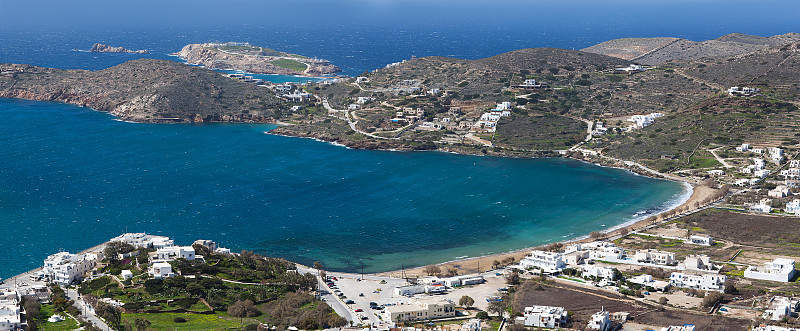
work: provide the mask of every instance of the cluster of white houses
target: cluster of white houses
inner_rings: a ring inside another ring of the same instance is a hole
[[[81,282],[84,276],[91,271],[102,258],[102,253],[93,253],[73,254],[66,252],[60,252],[49,256],[45,259],[43,269],[41,274],[46,280],[65,286]]]
[[[657,113],[653,113],[645,115],[632,115],[627,121],[634,123],[633,128],[636,129],[640,129],[653,124],[656,118],[664,117],[664,114],[656,112]]]
[[[504,102],[497,104],[496,108],[482,114],[478,121],[474,123],[470,131],[478,133],[494,133],[496,130],[497,122],[503,117],[507,117],[511,115],[512,103],[510,102]]]
[[[7,290],[7,289],[0,292],[0,330],[23,330],[27,329],[27,324],[23,320],[24,310],[21,308],[20,303],[21,298],[18,292],[13,290]]]

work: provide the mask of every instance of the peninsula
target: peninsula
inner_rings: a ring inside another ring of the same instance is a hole
[[[201,65],[210,69],[223,69],[238,70],[260,74],[300,75],[312,77],[340,72],[340,68],[330,63],[326,60],[278,51],[272,49],[251,45],[247,43],[225,42],[227,43],[215,43],[193,44],[188,45],[173,55],[177,56],[194,65]]]
[[[89,52],[113,53],[119,53],[142,54],[149,54],[149,50],[130,50],[123,47],[114,47],[98,43],[95,43]]]

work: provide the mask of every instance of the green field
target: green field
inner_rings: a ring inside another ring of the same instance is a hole
[[[295,71],[302,71],[306,70],[307,66],[307,65],[298,61],[286,59],[280,59],[272,61],[270,63],[278,67],[289,69]]]
[[[56,314],[54,310],[52,305],[46,304],[41,306],[40,310],[45,317],[43,321],[39,322],[38,326],[38,330],[53,331],[63,331],[74,330],[78,328],[78,323],[73,319],[67,316],[63,313],[58,313],[65,318],[65,320],[55,323],[48,322],[46,319],[55,314]]]
[[[134,325],[134,321],[138,318],[146,319],[151,322],[149,329],[168,330],[217,330],[240,327],[240,319],[231,317],[223,312],[218,312],[214,314],[196,314],[174,313],[143,313],[123,314],[123,324],[129,324]],[[259,323],[256,319],[246,318],[243,321],[243,325]],[[177,317],[183,317],[187,321],[183,323],[177,323],[173,321]]]

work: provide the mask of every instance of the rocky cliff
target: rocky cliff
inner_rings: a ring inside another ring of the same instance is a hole
[[[149,50],[130,50],[123,47],[113,47],[98,43],[95,43],[89,52],[115,53],[120,53],[143,54],[149,54]]]

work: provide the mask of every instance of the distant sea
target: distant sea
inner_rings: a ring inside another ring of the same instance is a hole
[[[118,121],[108,114],[70,105],[0,99],[0,235],[0,278],[38,267],[46,256],[61,250],[76,252],[102,242],[127,230],[173,236],[179,244],[189,244],[196,239],[212,239],[236,251],[245,249],[308,264],[318,259],[333,270],[376,272],[512,250],[577,237],[625,223],[666,208],[686,197],[682,184],[639,176],[619,169],[606,168],[567,159],[522,159],[468,156],[434,152],[400,152],[353,150],[314,140],[268,135],[273,126],[242,124],[138,124]],[[461,26],[430,28],[334,25],[327,28],[240,26],[231,28],[92,30],[30,29],[0,32],[0,62],[23,63],[60,68],[100,70],[138,57],[178,60],[168,55],[187,44],[211,41],[245,41],[285,51],[328,59],[351,76],[415,56],[440,55],[474,59],[526,47],[581,48],[616,37],[658,34],[624,26],[599,29],[577,25],[564,30],[557,27],[477,29]],[[72,49],[88,49],[96,42],[133,49],[150,49],[150,55],[86,53]],[[706,39],[733,32],[723,27],[704,30],[686,28],[679,37]],[[273,78],[291,82],[290,75]]]

